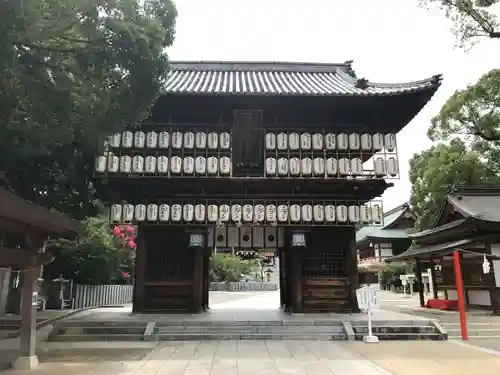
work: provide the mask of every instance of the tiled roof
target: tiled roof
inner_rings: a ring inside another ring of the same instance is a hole
[[[409,208],[408,204],[405,203],[385,213],[384,214],[384,227],[366,226],[359,229],[356,233],[356,242],[359,243],[367,240],[372,238],[385,239],[403,239],[408,238],[408,229],[386,229],[399,219]]]
[[[171,71],[164,86],[164,93],[169,94],[255,95],[290,96],[357,96],[390,95],[412,92],[429,89],[437,89],[441,82],[441,76],[437,75],[427,79],[413,82],[396,84],[376,83],[357,78],[351,67],[351,61],[341,64],[284,63],[246,62],[171,62]]]

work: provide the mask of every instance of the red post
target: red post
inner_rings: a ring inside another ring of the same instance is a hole
[[[458,306],[460,315],[460,319],[461,331],[462,340],[468,340],[467,320],[466,316],[465,307],[464,295],[462,275],[461,273],[460,258],[459,251],[455,250],[453,253],[454,270],[456,278],[456,284],[458,300]]]

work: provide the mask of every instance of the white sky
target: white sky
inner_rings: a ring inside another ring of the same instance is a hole
[[[418,7],[418,0],[211,0],[176,0],[178,12],[176,40],[169,52],[171,60],[236,60],[259,61],[338,62],[353,60],[357,76],[380,82],[402,82],[422,79],[441,72],[445,78],[443,84],[431,101],[417,117],[398,134],[401,179],[383,195],[385,212],[409,199],[411,186],[408,179],[408,162],[414,153],[422,151],[431,145],[426,135],[430,118],[437,113],[448,97],[456,90],[476,80],[487,71],[497,67],[500,56],[500,41],[484,40],[467,53],[454,47],[455,39],[451,33],[449,21],[439,12],[431,13]]]

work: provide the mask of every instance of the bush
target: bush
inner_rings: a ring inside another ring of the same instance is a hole
[[[210,264],[210,277],[211,281],[220,282],[238,282],[245,278],[245,276],[252,274],[256,267],[256,261],[243,260],[236,256],[229,254],[217,253],[212,256]]]
[[[385,266],[380,272],[379,277],[380,275],[380,280],[383,286],[391,285],[399,280],[399,276],[407,274],[413,273],[413,264],[401,263],[390,263]]]

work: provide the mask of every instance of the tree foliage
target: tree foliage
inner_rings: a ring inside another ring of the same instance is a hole
[[[500,38],[500,26],[497,18],[495,14],[499,0],[420,0],[421,4],[429,6],[436,6],[443,10],[446,15],[453,23],[453,30],[458,39],[459,44],[463,46],[474,42],[477,38],[484,37],[497,39]]]
[[[98,285],[124,283],[123,273],[131,273],[134,259],[134,252],[124,247],[110,231],[107,218],[99,217],[86,219],[85,224],[86,231],[74,241],[59,239],[50,242],[46,248],[55,256],[54,262],[44,266],[44,279],[49,280],[57,279],[61,273],[67,279],[72,279],[75,284],[93,284]]]
[[[439,213],[447,195],[451,189],[457,186],[464,186],[483,185],[489,183],[495,183],[498,179],[494,171],[490,169],[485,161],[476,150],[471,150],[462,140],[454,139],[449,144],[441,143],[419,154],[415,154],[410,161],[410,181],[412,185],[411,198],[411,203],[418,218],[416,222],[416,229],[421,230],[430,228]]]
[[[217,253],[211,258],[210,267],[210,278],[212,281],[225,282],[237,282],[242,280],[246,276],[252,275],[257,265],[255,261],[247,260],[243,260],[237,256],[233,256],[232,254]]]
[[[171,0],[5,0],[0,3],[0,181],[14,192],[36,203],[77,215],[80,210],[83,216],[89,213],[82,211],[83,206],[92,201],[94,192],[89,186],[96,146],[102,143],[105,136],[145,117],[151,104],[155,101],[168,71],[168,60],[164,49],[173,43],[176,11]]]
[[[500,69],[494,69],[481,77],[475,84],[471,84],[465,89],[456,91],[446,102],[438,114],[432,120],[432,125],[427,133],[432,140],[444,140],[459,135],[466,139],[473,140],[481,139],[488,141],[500,141]]]

